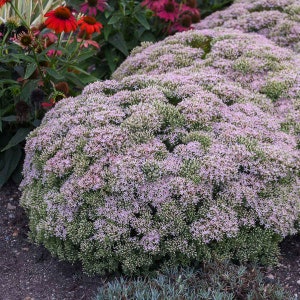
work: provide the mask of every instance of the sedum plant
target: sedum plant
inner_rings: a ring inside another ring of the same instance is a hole
[[[293,52],[280,48],[258,35],[212,31],[179,33],[156,46],[161,49],[169,43],[177,49],[183,48],[186,56],[191,52],[196,58],[186,64],[184,55],[179,55],[177,66],[165,64],[166,70],[144,69],[144,73],[92,84],[86,87],[80,96],[61,100],[45,117],[40,127],[31,133],[27,141],[21,204],[27,211],[30,221],[31,237],[35,242],[44,244],[54,256],[74,262],[80,260],[88,273],[99,273],[120,271],[126,274],[148,273],[162,266],[186,265],[213,258],[266,263],[274,263],[279,252],[278,243],[286,236],[298,232],[300,206],[299,199],[299,178],[300,156],[293,125],[282,127],[287,118],[276,113],[279,100],[260,90],[256,91],[252,80],[240,70],[236,71],[240,76],[235,81],[233,65],[239,57],[245,59],[258,54],[265,64],[271,56],[277,67],[266,65],[263,71],[260,63],[252,66],[249,76],[255,76],[258,86],[264,87],[275,70],[282,70],[280,81],[288,80],[291,90],[284,90],[291,112],[295,112],[292,91],[296,80],[289,77],[291,70],[296,70]],[[148,48],[137,49],[129,60],[139,53],[145,53],[150,48],[155,51],[155,45]],[[145,54],[142,61],[149,64],[151,60]],[[227,45],[228,52],[221,51],[223,42]],[[263,43],[253,45],[254,38]],[[275,84],[268,89],[274,92]],[[230,48],[233,43],[239,47]],[[135,67],[139,64],[128,64]]]
[[[126,77],[144,75],[145,81],[152,82],[157,75],[159,79],[154,82],[167,80],[169,73],[187,76],[185,82],[196,82],[209,91],[217,94],[228,104],[241,101],[255,103],[264,109],[276,114],[280,118],[284,117],[281,122],[286,131],[293,130],[295,134],[300,134],[300,107],[299,103],[300,99],[299,89],[300,79],[299,74],[300,56],[288,49],[279,47],[263,36],[256,34],[246,34],[236,30],[218,28],[214,30],[207,29],[200,31],[195,30],[169,37],[162,41],[154,44],[146,43],[135,49],[127,59],[111,77],[117,80],[121,80]],[[170,86],[180,85],[181,79],[174,79]],[[237,85],[239,90],[237,93]]]
[[[256,32],[265,36],[272,40],[277,44],[284,47],[288,47],[300,53],[300,5],[298,0],[283,0],[279,1],[269,0],[268,1],[260,0],[251,1],[247,0],[236,0],[230,7],[222,11],[216,12],[206,18],[195,26],[196,29],[205,29],[218,27],[236,29],[246,32]]]

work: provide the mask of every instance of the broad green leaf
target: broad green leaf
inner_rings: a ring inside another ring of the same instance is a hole
[[[106,26],[105,28],[104,26],[103,32],[102,30],[104,36],[104,40],[107,41],[110,34],[112,30],[112,27],[110,26]]]
[[[17,145],[21,142],[25,140],[26,136],[28,135],[31,130],[28,128],[19,128],[15,135],[11,138],[7,145],[0,151],[3,152]]]
[[[86,75],[91,75],[89,73],[82,69],[76,66],[70,65],[70,68],[74,69],[80,72],[81,73],[85,74]]]
[[[0,153],[0,164],[2,167],[0,171],[0,189],[10,177],[18,165],[22,155],[22,152],[19,146],[14,146],[16,147],[11,148],[6,151],[2,153]]]
[[[37,67],[35,62],[33,63],[31,63],[27,66],[25,74],[24,79],[28,79],[34,72],[36,70],[36,66]]]
[[[150,32],[146,32],[144,33],[143,33],[140,39],[142,41],[144,41],[155,42],[156,40],[155,36]]]
[[[20,98],[26,101],[30,98],[31,92],[37,87],[39,80],[40,79],[36,79],[34,80],[28,80],[23,87],[21,91]]]
[[[0,84],[14,84],[19,83],[17,81],[9,79],[1,79],[0,82]]]
[[[14,115],[9,115],[11,116],[1,117],[2,121],[11,122],[15,122],[16,120],[16,116]]]
[[[118,14],[114,14],[110,19],[108,23],[108,25],[112,25],[117,23],[120,22],[120,21],[122,17],[123,16],[121,16]]]
[[[123,35],[121,33],[117,33],[111,37],[109,37],[108,42],[121,52],[126,56],[128,56],[129,55],[126,42],[124,39]]]
[[[111,49],[105,49],[104,54],[111,72],[114,72],[116,68],[116,63],[114,62],[114,58],[111,51],[109,50]]]
[[[2,109],[0,109],[0,116],[3,116],[13,111],[14,111],[14,104],[11,104],[6,106]]]
[[[12,58],[13,57],[16,59],[18,59],[32,63],[35,63],[34,59],[30,56],[23,54],[12,54]]]
[[[144,14],[136,14],[135,17],[140,24],[144,26],[143,27],[147,29],[148,30],[150,29],[150,25],[147,20]]]
[[[35,119],[31,124],[35,127],[36,127],[40,126],[41,122],[41,120],[37,119]]]
[[[79,62],[81,62],[95,55],[95,52],[93,51],[88,51],[88,52],[80,54],[77,58],[76,60],[77,64]]]
[[[55,79],[59,80],[63,80],[64,78],[64,76],[60,74],[60,73],[53,69],[49,68],[47,68],[46,71],[48,74],[50,76]]]

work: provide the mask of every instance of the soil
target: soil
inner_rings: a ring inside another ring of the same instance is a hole
[[[83,273],[80,265],[72,265],[66,262],[62,262],[50,255],[47,250],[41,246],[35,245],[29,242],[27,237],[28,229],[28,220],[23,210],[19,205],[19,201],[20,193],[16,185],[12,183],[7,183],[0,191],[0,300],[90,300],[94,299],[98,289],[103,283],[105,279],[98,276],[90,277]],[[295,295],[296,300],[300,298],[300,235],[285,238],[281,245],[281,252],[280,263],[277,267],[263,269],[266,282],[272,283],[279,280],[284,287]]]

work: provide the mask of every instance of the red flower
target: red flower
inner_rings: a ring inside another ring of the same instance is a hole
[[[79,10],[85,14],[92,15],[96,16],[97,14],[97,10],[101,11],[102,13],[105,9],[106,5],[107,5],[106,0],[86,0],[88,1],[82,4],[81,5],[81,9]]]
[[[178,16],[179,8],[179,7],[178,3],[173,0],[165,0],[161,2],[163,3],[162,7],[159,10],[157,14],[158,17],[165,20],[165,21],[169,21],[174,22]]]
[[[9,0],[0,0],[0,8],[6,4],[7,3],[11,1]]]
[[[57,56],[61,56],[62,55],[62,51],[53,49],[51,49],[47,51],[46,55],[49,57]]]
[[[79,27],[80,25],[80,30],[86,32],[87,35],[91,34],[95,32],[99,32],[100,34],[100,29],[104,28],[103,27],[103,25],[99,22],[97,22],[95,18],[91,16],[83,16],[78,22]]]
[[[55,99],[52,98],[51,97],[50,102],[42,102],[41,105],[45,110],[49,110],[51,108],[55,105]]]
[[[57,33],[66,32],[70,32],[76,30],[77,26],[77,22],[75,18],[72,14],[69,8],[62,6],[56,9],[45,14],[46,18],[47,16],[48,18],[45,22],[46,27],[52,29]]]

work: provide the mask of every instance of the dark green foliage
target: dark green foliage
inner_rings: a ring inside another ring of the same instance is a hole
[[[197,2],[201,12],[201,17],[202,19],[207,16],[216,11],[219,10],[226,8],[228,6],[233,3],[233,0],[198,0]]]

